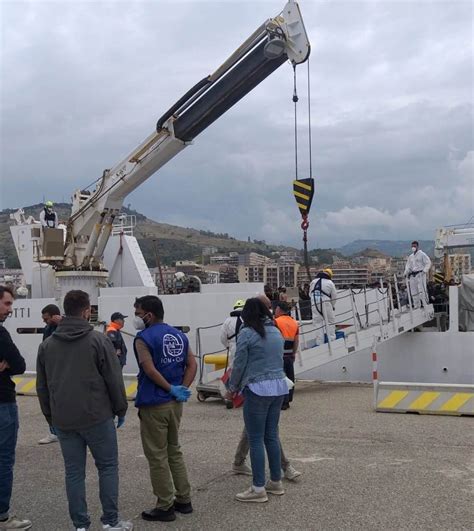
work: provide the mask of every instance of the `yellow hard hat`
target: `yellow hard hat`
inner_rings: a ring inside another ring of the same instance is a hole
[[[53,207],[53,202],[51,201],[46,201],[45,204],[46,207]]]
[[[245,305],[245,300],[239,299],[234,304],[234,309],[240,309],[244,307]]]
[[[333,277],[333,273],[332,269],[328,268],[325,268],[323,271],[323,273],[326,273],[331,278]]]

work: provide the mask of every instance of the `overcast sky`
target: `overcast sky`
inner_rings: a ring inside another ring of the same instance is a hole
[[[301,0],[300,5],[312,46],[311,60],[313,163],[316,191],[310,217],[310,247],[336,246],[358,238],[398,239],[433,238],[435,227],[468,221],[474,213],[473,80],[473,10],[471,1],[325,1]],[[47,199],[68,201],[74,189],[86,186],[132,151],[154,128],[158,117],[196,82],[213,71],[265,20],[283,9],[284,0],[224,1],[97,1],[1,1],[1,208],[21,207]],[[158,221],[298,246],[301,240],[300,218],[292,193],[294,170],[292,68],[286,63],[125,200],[133,208]],[[300,143],[300,177],[308,176],[307,83],[306,64],[298,68]]]

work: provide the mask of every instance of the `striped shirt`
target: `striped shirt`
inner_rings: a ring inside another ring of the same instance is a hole
[[[288,385],[285,378],[280,379],[266,380],[248,384],[249,389],[254,393],[259,396],[280,396],[288,394]]]

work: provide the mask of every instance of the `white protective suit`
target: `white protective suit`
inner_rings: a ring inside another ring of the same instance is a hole
[[[228,349],[229,354],[228,363],[228,367],[232,367],[236,346],[236,341],[237,337],[236,334],[238,319],[242,326],[242,322],[240,318],[241,310],[234,310],[221,326],[220,337],[221,342],[226,349]]]
[[[311,303],[313,320],[316,330],[316,340],[318,345],[324,344],[324,333],[327,333],[331,340],[335,340],[335,319],[334,312],[336,304],[337,294],[337,290],[333,282],[327,278],[316,278],[311,282],[309,291],[311,299]],[[324,313],[328,321],[325,324]]]
[[[49,216],[51,219],[54,215],[54,220],[52,219],[47,220],[46,217],[46,211],[43,209],[40,214],[40,222],[43,227],[50,228],[57,228],[58,226],[58,216],[56,212],[52,211]]]
[[[428,303],[428,296],[426,278],[431,266],[431,260],[424,252],[419,249],[408,257],[404,273],[406,277],[408,277],[409,286],[414,308],[419,308],[422,303],[425,307]]]

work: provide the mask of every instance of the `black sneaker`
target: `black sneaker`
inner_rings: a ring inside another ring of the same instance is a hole
[[[168,522],[176,520],[175,510],[173,506],[169,507],[171,508],[165,510],[163,509],[155,508],[148,511],[144,511],[141,513],[142,519],[149,521],[159,521]]]
[[[191,502],[183,503],[182,503],[175,501],[174,504],[174,510],[180,513],[185,514],[189,514],[193,512],[193,508]]]

